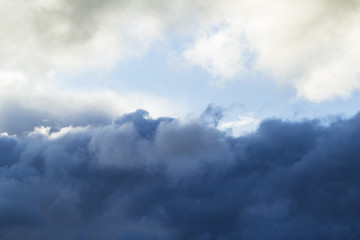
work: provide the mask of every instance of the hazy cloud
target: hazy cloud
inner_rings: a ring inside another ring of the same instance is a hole
[[[9,80],[8,76],[4,82],[0,82],[0,131],[12,134],[20,134],[31,131],[36,127],[41,126],[55,126],[59,128],[70,125],[78,126],[81,125],[102,125],[111,123],[114,117],[127,112],[136,110],[142,106],[147,108],[152,111],[154,116],[176,116],[181,114],[185,108],[181,103],[177,104],[172,104],[173,100],[166,99],[160,96],[155,96],[151,94],[140,92],[128,92],[123,94],[110,90],[76,90],[65,88],[61,88],[56,85],[48,84],[43,82],[31,83],[25,79],[21,78],[21,74],[17,80],[12,81],[12,77],[17,76],[12,73]],[[172,105],[177,105],[176,111]]]

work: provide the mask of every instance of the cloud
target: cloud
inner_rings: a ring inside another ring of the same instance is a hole
[[[339,119],[324,127],[317,119],[300,122],[289,122],[278,120],[264,120],[255,132],[237,138],[229,136],[214,128],[204,125],[199,121],[181,122],[173,118],[151,118],[145,110],[139,110],[115,119],[112,123],[101,126],[71,127],[50,131],[37,130],[31,134],[19,137],[4,134],[0,135],[0,176],[1,180],[0,201],[0,235],[2,239],[65,239],[231,239],[358,239],[360,235],[358,205],[360,194],[358,187],[360,180],[358,173],[360,119],[359,114],[349,119]]]
[[[200,117],[204,125],[208,125],[213,127],[217,127],[219,123],[223,117],[224,113],[223,115],[224,110],[223,108],[214,104],[209,104],[201,115]]]
[[[232,121],[224,121],[220,124],[218,128],[223,131],[228,131],[231,135],[236,136],[240,136],[250,132],[257,128],[259,123],[260,123],[260,120],[254,117],[252,113],[244,115],[240,115],[238,116],[238,120]]]
[[[26,132],[32,131],[34,127],[43,126],[51,126],[59,128],[71,125],[77,126],[82,125],[102,125],[111,123],[112,119],[117,116],[126,112],[133,111],[141,107],[145,107],[153,112],[153,116],[177,116],[185,112],[183,104],[177,103],[173,100],[167,99],[144,92],[129,92],[123,93],[110,90],[97,89],[91,90],[79,90],[60,87],[56,84],[48,84],[44,81],[30,82],[25,75],[18,75],[13,72],[5,74],[7,77],[0,84],[0,131],[20,135]]]
[[[29,73],[46,72],[51,70],[64,71],[80,71],[90,68],[96,68],[107,69],[115,66],[118,61],[125,58],[142,55],[146,50],[151,42],[160,38],[157,20],[155,16],[151,16],[144,11],[139,16],[135,9],[141,10],[141,2],[130,4],[123,1],[114,1],[110,0],[98,2],[77,0],[73,1],[63,0],[44,1],[40,0],[31,3],[15,0],[10,3],[2,1],[1,15],[5,18],[0,25],[0,34],[7,37],[0,41],[2,47],[0,52],[2,57],[1,68],[5,70],[21,70]]]
[[[175,30],[188,29],[191,22],[198,21],[200,15],[205,15],[208,11],[207,3],[199,1],[193,4],[181,1],[175,1],[170,4],[165,1],[150,1],[138,0],[130,2],[119,0],[89,1],[79,0],[52,0],[48,1],[38,0],[31,3],[27,3],[20,0],[15,0],[10,3],[4,0],[0,0],[2,7],[0,12],[4,19],[0,25],[0,34],[7,37],[2,38],[0,42],[1,47],[0,70],[7,71],[22,71],[27,73],[44,75],[50,71],[71,72],[85,71],[91,69],[103,69],[107,70],[115,67],[119,61],[130,58],[143,56],[154,41],[166,41],[166,34]]]
[[[245,70],[245,65],[248,48],[242,34],[241,29],[220,26],[219,28],[207,34],[203,34],[195,40],[194,44],[186,49],[183,54],[185,59],[191,64],[198,65],[211,73],[215,77],[225,80],[226,79],[231,79]]]
[[[189,63],[199,66],[208,71],[215,77],[223,80],[232,79],[244,70],[268,72],[272,78],[280,83],[293,85],[297,90],[298,96],[316,102],[325,101],[337,97],[346,98],[359,88],[359,69],[357,65],[359,49],[356,44],[359,40],[360,33],[357,26],[360,2],[356,0],[342,1],[325,0],[319,1],[286,1],[282,0],[268,1],[244,1],[230,0],[216,4],[218,15],[209,13],[210,21],[197,32],[202,33],[206,28],[211,34],[194,37],[193,44],[185,48],[184,57]]]
[[[184,49],[180,55],[191,65],[199,66],[223,82],[230,79],[234,80],[244,72],[259,71],[267,72],[278,82],[293,85],[297,90],[298,95],[316,103],[338,97],[346,98],[359,88],[359,69],[357,65],[360,48],[358,47],[360,33],[357,25],[360,6],[357,0],[336,1],[332,0],[310,1],[261,0],[193,1],[135,1],[129,2],[118,0],[95,1],[69,0],[36,1],[30,4],[15,0],[10,3],[3,0],[0,12],[4,19],[0,25],[0,34],[5,37],[0,40],[1,48],[0,70],[42,74],[51,71],[65,72],[82,71],[90,69],[110,69],[116,67],[119,61],[144,55],[155,41],[166,45],[175,40],[191,39],[186,43],[180,42]]]

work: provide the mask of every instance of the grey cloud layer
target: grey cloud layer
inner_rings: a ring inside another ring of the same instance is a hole
[[[207,127],[198,122],[184,124],[170,118],[151,119],[144,110],[140,110],[116,119],[112,124],[101,127],[83,127],[54,130],[48,135],[34,133],[23,137],[0,136],[0,239],[313,239],[358,239],[360,235],[360,212],[359,203],[360,115],[348,120],[337,120],[327,127],[321,126],[317,120],[294,123],[277,120],[265,120],[253,134],[237,138],[229,137],[215,129]]]

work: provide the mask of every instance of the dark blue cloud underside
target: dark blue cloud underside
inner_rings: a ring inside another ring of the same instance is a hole
[[[238,138],[228,137],[215,129],[196,123],[180,124],[173,118],[150,119],[144,110],[117,118],[111,125],[89,128],[83,131],[74,131],[53,139],[35,135],[19,137],[0,136],[0,238],[6,239],[202,239],[360,239],[360,227],[360,114],[348,120],[338,120],[326,127],[314,120],[295,123],[277,120],[265,120],[255,133]]]

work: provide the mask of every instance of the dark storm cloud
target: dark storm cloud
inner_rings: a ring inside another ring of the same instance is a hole
[[[315,120],[294,123],[277,120],[265,120],[253,134],[235,138],[226,136],[221,132],[197,122],[184,124],[174,119],[167,118],[151,119],[146,111],[140,110],[116,119],[112,124],[100,127],[68,128],[47,136],[36,133],[21,137],[0,135],[0,239],[194,239],[360,239],[360,233],[360,114],[348,120],[338,120],[326,127]]]

